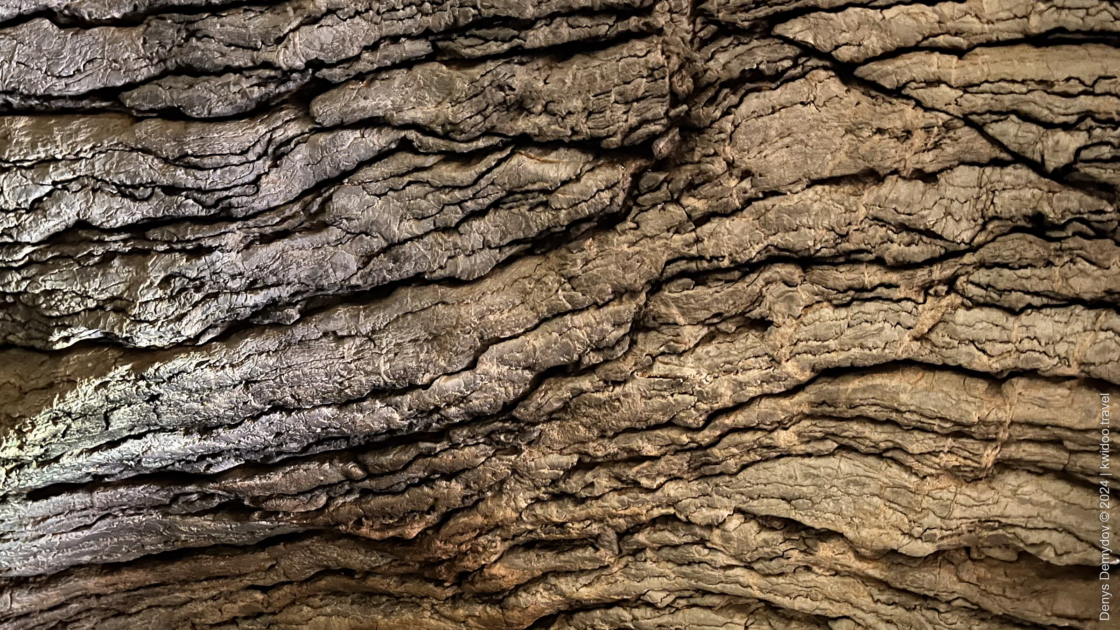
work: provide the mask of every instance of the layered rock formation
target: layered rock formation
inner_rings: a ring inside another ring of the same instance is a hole
[[[0,629],[745,629],[776,630],[1101,628],[1097,499],[1100,393],[1120,393],[1120,7],[1106,0],[540,0],[289,0],[0,0]]]

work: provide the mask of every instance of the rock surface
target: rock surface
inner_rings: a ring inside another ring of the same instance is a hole
[[[1120,8],[1106,0],[539,0],[288,0],[0,0],[0,629],[742,629],[775,630],[1108,628],[1099,618],[1099,393],[1120,394]]]

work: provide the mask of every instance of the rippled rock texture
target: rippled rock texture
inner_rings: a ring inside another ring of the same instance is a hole
[[[1098,629],[1100,552],[1095,490],[1101,393],[1120,393],[1120,5],[1106,0],[290,0],[0,0],[0,629],[610,630]]]

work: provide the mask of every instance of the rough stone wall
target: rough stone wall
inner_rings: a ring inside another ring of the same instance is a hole
[[[0,0],[0,629],[741,629],[776,630],[1101,628],[1097,503],[1099,397],[1120,386],[1120,4],[1103,0],[295,0]]]

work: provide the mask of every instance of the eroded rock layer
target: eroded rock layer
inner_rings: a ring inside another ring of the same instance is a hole
[[[1099,394],[1120,392],[1120,7],[1106,0],[539,0],[289,0],[0,0],[0,629],[741,629],[778,630],[1099,628]]]

